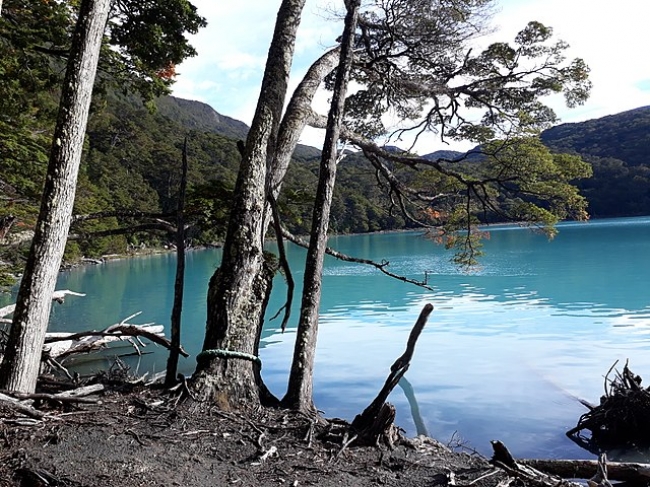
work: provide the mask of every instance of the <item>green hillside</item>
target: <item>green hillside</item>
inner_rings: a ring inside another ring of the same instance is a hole
[[[593,166],[594,177],[577,183],[589,201],[589,213],[595,218],[643,215],[650,215],[650,106],[647,106],[597,119],[576,123],[559,125],[543,132],[541,138],[548,147],[557,152],[570,152],[579,154]]]
[[[571,123],[558,125],[543,132],[542,139],[548,146],[558,151],[574,151],[578,153],[603,158],[614,158],[623,161],[630,166],[650,165],[650,106],[639,108],[608,116],[579,123]]]
[[[240,158],[236,143],[245,137],[248,128],[244,123],[220,114],[204,103],[169,97],[158,98],[152,106],[144,104],[138,97],[109,92],[96,97],[90,119],[80,175],[75,214],[115,212],[115,216],[79,222],[71,229],[75,239],[68,244],[67,259],[127,251],[137,246],[164,244],[172,240],[169,231],[162,228],[152,231],[156,219],[138,219],[123,215],[138,212],[165,214],[175,211],[183,138],[189,136],[189,185],[190,241],[198,245],[219,241],[224,235],[228,211]],[[553,151],[578,153],[594,167],[594,178],[577,182],[589,200],[591,217],[650,214],[650,106],[582,123],[560,125],[542,133],[542,139]],[[7,129],[0,130],[0,140],[5,141],[3,162],[0,168],[0,217],[17,216],[8,239],[28,238],[37,214],[48,152],[47,134],[54,116],[39,118],[40,138],[23,146],[15,144],[15,136]],[[331,231],[339,233],[364,232],[404,228],[409,225],[386,196],[386,189],[378,184],[373,167],[358,153],[351,153],[340,164],[332,210]],[[280,203],[286,226],[294,232],[307,233],[310,224],[313,196],[316,188],[320,149],[299,145],[289,170]],[[423,171],[414,173],[404,170],[403,180],[416,185],[429,185],[435,176]],[[27,246],[3,246],[1,259],[20,262]],[[460,153],[446,151],[428,157],[456,158]],[[54,103],[55,93],[48,93],[53,101],[40,101],[49,107]]]

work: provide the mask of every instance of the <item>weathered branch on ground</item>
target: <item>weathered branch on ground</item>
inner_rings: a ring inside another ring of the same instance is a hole
[[[100,331],[89,331],[77,333],[53,333],[46,335],[45,347],[50,357],[62,359],[71,355],[91,352],[104,348],[109,342],[138,337],[145,338],[168,349],[172,347],[171,343],[163,334],[164,327],[160,325],[134,325],[126,322],[141,313],[137,313],[118,323]],[[190,356],[181,346],[179,353],[185,357]]]
[[[547,474],[515,460],[505,445],[499,441],[491,441],[494,452],[494,455],[490,461],[494,466],[502,470],[512,479],[523,481],[525,485],[532,485],[542,487],[579,487],[581,484],[565,480],[562,478]],[[596,471],[592,471],[589,475],[590,478]],[[512,481],[505,483],[505,485],[511,485]]]
[[[587,479],[592,477],[599,467],[598,460],[574,460],[552,459],[523,459],[518,461],[519,464],[528,466],[544,472],[551,475],[555,475],[565,478],[574,478]],[[609,480],[638,483],[645,485],[650,481],[650,464],[646,464],[625,462],[607,462],[607,472]]]
[[[80,387],[71,390],[65,391],[55,394],[56,397],[85,397],[89,395],[104,391],[106,387],[102,384],[92,384],[85,386]]]
[[[353,257],[337,251],[329,247],[326,248],[326,253],[342,261],[357,263],[372,266],[388,276],[401,281],[419,286],[431,291],[433,291],[433,288],[429,286],[425,277],[425,281],[418,281],[390,272],[385,268],[390,264],[387,260],[380,263],[367,259]],[[282,227],[282,235],[288,240],[295,244],[304,248],[308,248],[308,242],[301,238],[294,235],[286,229]]]
[[[98,402],[98,400],[85,397],[67,396],[57,394],[41,393],[31,393],[27,394],[19,393],[15,393],[15,397],[20,400],[45,400],[54,402],[65,403],[88,403],[93,404]]]
[[[30,406],[22,404],[19,400],[15,398],[2,393],[0,393],[0,405],[3,405],[19,413],[27,416],[34,419],[40,420],[44,418],[45,414],[41,412]]]
[[[37,420],[43,420],[47,415],[30,405],[34,401],[46,401],[58,403],[99,403],[97,399],[88,398],[87,396],[103,391],[105,388],[103,384],[92,384],[94,385],[83,386],[75,389],[53,394],[49,393],[21,393],[13,392],[7,394],[0,392],[0,405],[4,406],[18,413]]]
[[[76,296],[85,296],[85,293],[78,293],[73,291],[67,290],[58,290],[54,291],[51,298],[56,301],[60,304],[64,303],[65,296],[69,295]],[[0,318],[4,318],[14,312],[16,305],[12,304],[4,307],[0,308]]]
[[[397,437],[393,423],[395,416],[395,408],[386,402],[389,395],[409,368],[411,359],[413,355],[416,343],[433,309],[432,305],[428,303],[423,308],[409,336],[405,352],[391,365],[391,371],[378,395],[366,409],[353,420],[351,427],[359,436],[359,442],[366,444],[376,444],[382,439],[389,444],[393,444]]]

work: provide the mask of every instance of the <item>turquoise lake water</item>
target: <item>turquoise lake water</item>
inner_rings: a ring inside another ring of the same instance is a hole
[[[436,307],[421,337],[403,387],[396,388],[389,400],[398,408],[397,422],[409,434],[426,433],[446,443],[455,433],[471,448],[489,454],[489,440],[501,439],[517,457],[592,458],[564,436],[586,410],[574,397],[597,403],[603,392],[604,375],[616,360],[630,360],[631,369],[650,381],[650,217],[560,224],[560,234],[550,243],[544,236],[513,226],[490,226],[480,267],[467,274],[450,263],[451,254],[416,232],[332,237],[329,246],[358,257],[389,261],[392,272],[421,280],[427,271],[433,292],[388,278],[371,267],[328,259],[326,263],[314,389],[316,405],[329,417],[352,418],[374,398],[395,359],[402,353],[411,328],[425,302]],[[84,298],[70,297],[65,304],[52,307],[52,331],[69,331],[103,328],[141,310],[142,314],[131,322],[168,324],[173,296],[175,255],[161,255],[85,267],[61,274],[57,288],[88,293]],[[181,362],[181,371],[190,375],[203,340],[207,283],[221,257],[218,249],[189,252],[183,319],[183,345],[193,356]],[[279,333],[280,319],[266,324],[262,341],[263,376],[271,390],[281,397],[286,387],[298,310],[295,306],[292,322],[285,334]],[[150,345],[151,355],[127,360],[139,372],[164,369],[167,351]],[[287,249],[296,282],[301,282],[305,251],[292,246]],[[268,311],[273,315],[284,301],[283,279],[279,278]]]

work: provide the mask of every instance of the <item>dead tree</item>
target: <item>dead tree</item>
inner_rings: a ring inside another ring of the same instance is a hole
[[[177,214],[176,246],[177,262],[174,292],[174,301],[171,316],[171,346],[167,365],[165,382],[167,386],[171,386],[175,383],[179,357],[181,328],[181,318],[184,287],[185,261],[185,252],[184,211],[187,182],[188,159],[187,152],[188,138],[185,137],[182,156],[182,173],[178,199]]]
[[[391,365],[391,371],[378,395],[362,413],[356,416],[351,425],[352,429],[358,437],[358,442],[364,444],[377,444],[382,440],[391,446],[397,439],[397,432],[393,424],[395,417],[395,407],[385,401],[409,368],[411,359],[413,355],[416,343],[433,309],[432,304],[426,304],[422,310],[409,336],[405,352]]]

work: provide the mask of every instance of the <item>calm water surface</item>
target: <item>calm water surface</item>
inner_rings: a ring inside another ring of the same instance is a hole
[[[559,235],[551,243],[542,235],[510,226],[491,227],[480,268],[469,274],[452,266],[449,253],[417,233],[332,237],[329,244],[338,250],[359,257],[390,261],[390,270],[420,280],[427,271],[433,292],[388,278],[372,268],[327,258],[314,386],[316,405],[327,415],[352,419],[378,392],[394,359],[402,353],[408,334],[423,305],[429,301],[436,307],[419,341],[406,382],[389,397],[398,410],[397,422],[410,434],[426,433],[445,442],[456,432],[470,447],[489,454],[489,440],[502,439],[518,457],[590,458],[590,454],[574,445],[564,434],[585,410],[574,397],[597,402],[603,390],[603,376],[615,360],[630,360],[632,370],[650,380],[650,217],[561,224]],[[168,324],[173,295],[175,255],[163,255],[82,268],[61,275],[58,288],[86,292],[86,298],[69,298],[64,305],[53,307],[52,330],[71,331],[104,327],[140,310],[144,313],[132,322]],[[183,344],[194,357],[200,350],[203,338],[207,282],[221,258],[219,250],[190,252],[187,258],[187,280],[183,319]],[[278,320],[266,324],[262,345],[263,375],[272,391],[281,396],[285,390],[295,334],[292,328],[281,334]],[[165,368],[166,351],[150,346],[155,353],[131,362],[140,372]],[[305,251],[291,246],[288,251],[296,282],[301,281]],[[283,303],[284,290],[280,277],[269,308],[272,315]],[[181,363],[182,372],[191,373],[195,362],[193,356]],[[298,316],[298,308],[293,309],[293,327]]]

